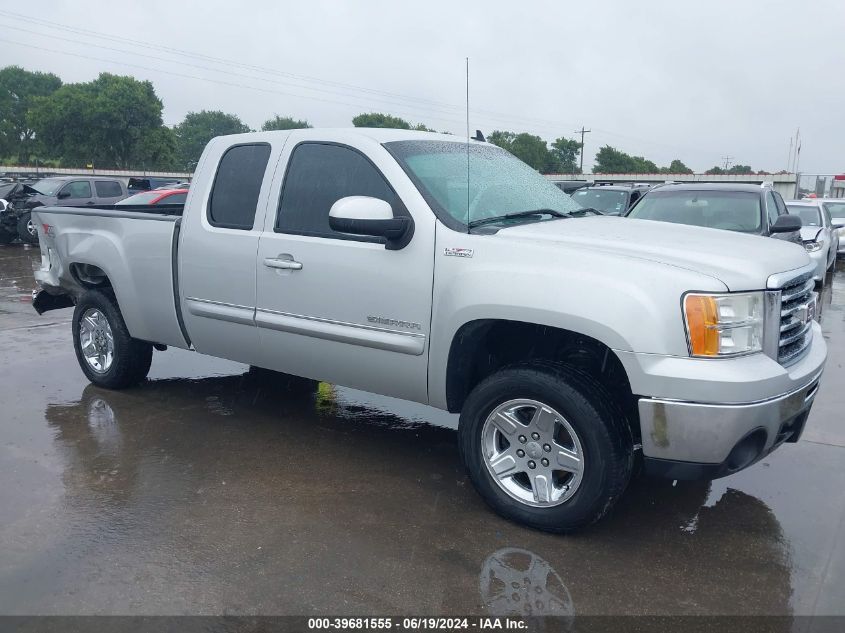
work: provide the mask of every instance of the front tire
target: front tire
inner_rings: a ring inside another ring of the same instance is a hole
[[[470,393],[462,409],[459,426],[459,444],[462,457],[474,487],[493,509],[506,518],[543,530],[560,533],[572,532],[590,525],[606,514],[624,491],[630,478],[633,464],[632,438],[628,422],[605,389],[590,376],[572,368],[542,364],[522,364],[503,369],[485,379]]]
[[[38,244],[39,241],[36,227],[32,221],[31,212],[28,211],[23,213],[19,216],[17,225],[18,231],[18,235],[22,242],[29,244]]]
[[[72,324],[74,347],[79,364],[89,381],[98,386],[110,389],[122,389],[133,386],[145,379],[151,366],[153,348],[152,344],[132,338],[129,333],[111,291],[89,290],[80,297],[75,307]]]

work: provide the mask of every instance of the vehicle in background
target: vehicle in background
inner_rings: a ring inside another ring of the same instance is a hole
[[[845,199],[837,198],[824,198],[820,200],[823,207],[830,215],[831,224],[838,236],[838,255],[845,255]]]
[[[141,192],[149,191],[159,188],[173,188],[180,183],[180,179],[176,177],[132,177],[128,179],[128,191],[130,195]]]
[[[644,195],[628,212],[626,217],[630,218],[668,222],[777,238],[803,245],[800,233],[800,218],[788,214],[786,205],[780,194],[766,185],[709,183],[674,183],[655,186]]]
[[[33,307],[40,312],[75,305],[71,329],[79,366],[91,382],[103,388],[123,389],[146,379],[154,351],[173,346],[252,365],[275,373],[276,384],[312,394],[320,380],[459,412],[458,445],[470,480],[486,501],[505,517],[539,528],[565,533],[599,520],[624,492],[639,460],[652,473],[673,479],[719,477],[741,470],[802,435],[827,357],[810,276],[814,268],[804,248],[778,241],[687,226],[588,214],[551,182],[502,148],[482,142],[463,143],[450,135],[391,129],[320,130],[311,128],[215,137],[205,149],[181,218],[154,211],[42,208],[34,210],[42,252]]]
[[[574,201],[583,207],[595,209],[607,215],[624,215],[651,187],[647,185],[598,185],[580,188],[571,194]]]
[[[790,201],[787,205],[788,212],[801,218],[802,226],[800,233],[805,248],[816,266],[816,270],[812,278],[818,283],[823,283],[827,272],[834,267],[840,243],[838,230],[833,227],[830,214],[820,200],[806,198],[799,201]]]
[[[574,180],[570,181],[557,181],[553,183],[565,193],[570,194],[579,189],[589,186],[593,184],[591,181],[581,180]]]
[[[90,176],[60,176],[41,179],[31,184],[16,183],[9,206],[0,216],[0,238],[12,241],[16,235],[25,243],[38,244],[37,232],[31,221],[31,209],[41,206],[82,206],[111,205],[126,197],[127,193],[126,187],[120,179]]]
[[[157,206],[166,205],[184,205],[189,189],[183,188],[165,189],[167,188],[138,193],[122,200],[115,204],[115,207],[134,205],[153,205]]]

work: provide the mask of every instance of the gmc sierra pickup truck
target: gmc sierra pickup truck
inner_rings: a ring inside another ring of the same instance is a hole
[[[212,140],[202,155],[183,211],[158,212],[154,209],[42,207],[32,210],[42,252],[36,310],[75,305],[71,331],[79,363],[88,380],[105,388],[122,389],[146,379],[154,349],[183,348],[264,368],[290,389],[311,389],[320,380],[460,412],[458,445],[470,479],[483,498],[502,516],[558,533],[579,529],[601,518],[624,492],[635,467],[674,479],[720,477],[746,467],[801,434],[819,385],[827,350],[814,316],[813,267],[805,250],[795,244],[700,227],[594,215],[502,148],[445,135],[397,130],[302,130],[229,135]]]

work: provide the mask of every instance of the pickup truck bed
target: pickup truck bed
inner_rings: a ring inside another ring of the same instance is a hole
[[[36,209],[38,219],[43,225],[42,268],[66,287],[79,286],[77,279],[88,279],[94,287],[105,280],[98,278],[99,271],[108,270],[111,287],[120,306],[126,326],[136,339],[182,348],[190,346],[180,324],[176,259],[177,255],[181,208],[179,204],[179,215],[151,211],[154,207],[139,208],[113,207],[100,208],[44,207]],[[55,240],[55,225],[61,225],[61,235]],[[117,261],[123,262],[123,266],[114,266]]]

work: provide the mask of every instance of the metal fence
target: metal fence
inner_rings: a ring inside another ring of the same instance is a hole
[[[813,194],[817,197],[845,197],[845,175],[841,174],[799,174],[798,185],[799,189],[797,197],[801,197]]]

